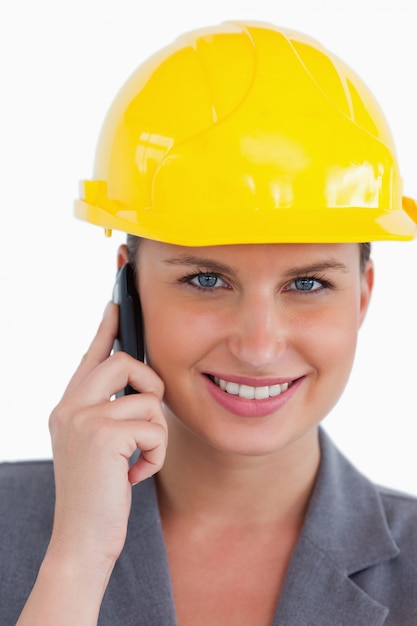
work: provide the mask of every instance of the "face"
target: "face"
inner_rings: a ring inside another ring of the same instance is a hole
[[[373,270],[370,261],[362,274],[359,267],[359,246],[355,244],[332,244],[238,245],[190,248],[144,240],[140,243],[138,258],[138,284],[143,310],[148,362],[164,381],[167,417],[176,428],[218,450],[247,455],[270,454],[287,446],[312,430],[336,403],[348,379],[354,356],[358,331],[366,311],[372,287]]]

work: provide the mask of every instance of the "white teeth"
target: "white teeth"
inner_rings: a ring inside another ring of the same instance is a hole
[[[257,387],[256,386],[254,395],[255,399],[264,399],[269,397],[270,395],[270,389],[267,385],[263,387]]]
[[[244,386],[243,384],[239,386],[239,389],[238,396],[247,399],[253,399],[255,396],[255,388],[251,386],[245,385]]]
[[[289,383],[278,384],[267,386],[261,386],[257,387],[228,381],[214,377],[215,384],[228,393],[232,395],[237,395],[242,398],[247,399],[255,399],[259,400],[268,398],[269,397],[278,397],[282,392],[287,390],[289,386]]]
[[[280,395],[283,385],[277,384],[270,387],[270,395],[273,397]]]
[[[227,392],[228,393],[232,395],[238,395],[239,393],[239,384],[232,382],[226,382],[226,386],[225,389]]]

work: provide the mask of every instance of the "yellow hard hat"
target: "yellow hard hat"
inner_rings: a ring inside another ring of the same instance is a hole
[[[417,202],[402,197],[401,180],[390,130],[373,95],[349,67],[314,40],[302,34],[262,23],[231,22],[187,33],[146,61],[122,87],[107,115],[98,145],[93,180],[82,181],[80,198],[75,204],[76,216],[103,227],[108,234],[114,229],[151,239],[186,246],[252,243],[359,242],[387,239],[413,239],[417,232]]]

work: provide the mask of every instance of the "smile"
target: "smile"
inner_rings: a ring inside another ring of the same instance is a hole
[[[218,387],[227,393],[248,400],[261,400],[276,397],[288,389],[291,383],[285,383],[266,386],[252,386],[244,384],[239,384],[235,382],[229,381],[216,377],[210,377]]]

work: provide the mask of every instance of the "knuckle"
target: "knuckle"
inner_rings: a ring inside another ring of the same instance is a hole
[[[84,429],[84,435],[86,435],[91,443],[92,447],[101,450],[105,450],[107,447],[107,442],[114,442],[114,433],[116,425],[113,420],[102,417],[101,419],[91,420],[88,422],[87,433]]]
[[[139,409],[139,403],[144,403],[144,407],[146,412],[150,419],[153,417],[163,417],[163,410],[161,402],[161,398],[152,391],[139,394],[136,396]]]
[[[151,369],[148,367],[151,377],[149,381],[148,389],[143,393],[153,397],[154,401],[158,403],[159,407],[164,395],[164,384],[160,377]]]
[[[113,363],[119,367],[123,367],[124,368],[128,367],[131,363],[132,357],[131,357],[126,353],[122,351],[117,351],[119,352],[114,352],[110,357]]]
[[[168,440],[168,429],[166,423],[161,423],[163,424],[158,424],[158,426],[160,430],[160,434],[162,441],[164,445],[163,450],[165,455],[165,452]]]
[[[59,427],[67,421],[67,413],[65,409],[65,404],[61,401],[52,411],[50,415],[48,423],[49,429],[51,433],[55,432]]]
[[[148,391],[141,394],[139,395],[146,399],[146,400],[149,407],[156,412],[157,412],[162,409],[161,408],[161,402],[158,396],[152,391]]]
[[[77,408],[77,409],[69,402],[62,402],[56,406],[52,412],[49,419],[49,428],[52,436],[55,437],[64,433],[67,438],[71,432],[79,436],[86,430],[86,425],[92,425],[96,421],[91,419],[91,407]]]

